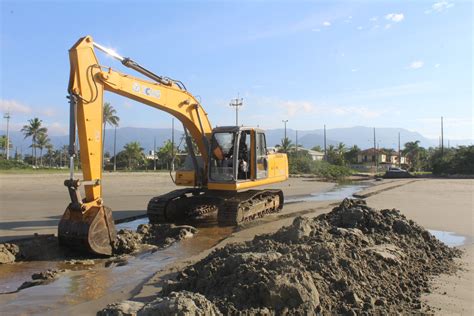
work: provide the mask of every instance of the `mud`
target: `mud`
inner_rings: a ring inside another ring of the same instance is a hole
[[[204,302],[211,302],[205,307],[225,314],[271,315],[276,314],[382,314],[430,312],[429,307],[422,304],[420,297],[422,293],[430,292],[429,281],[432,276],[447,272],[454,272],[457,268],[452,259],[462,254],[458,249],[448,247],[433,236],[429,232],[394,209],[375,210],[367,206],[364,201],[346,199],[329,213],[313,218],[297,217],[290,226],[282,228],[274,234],[261,235],[248,242],[231,244],[216,250],[204,259],[182,271],[174,281],[169,281],[154,302],[147,304],[138,311],[138,315],[156,306],[182,296],[186,298],[188,305],[200,306]],[[177,304],[168,304],[167,314],[193,315],[192,311],[186,312]],[[199,294],[198,298],[187,293]]]
[[[70,271],[71,270],[64,269],[60,270],[56,269],[49,269],[45,271],[32,274],[31,279],[32,277],[32,281],[27,281],[22,284],[16,291],[16,292],[21,290],[27,288],[35,286],[48,284],[52,282],[57,279],[60,275]]]
[[[111,258],[105,259],[98,258],[88,254],[74,251],[65,247],[60,247],[56,236],[41,236],[37,235],[30,239],[26,240],[20,240],[13,243],[6,243],[0,244],[0,263],[5,264],[24,261],[59,261],[72,270],[77,270],[92,269],[98,265],[100,265],[110,268],[127,265],[131,255],[146,251],[152,251],[167,247],[176,242],[193,236],[198,230],[191,226],[178,226],[171,224],[144,224],[139,225],[136,232],[129,230],[123,229],[119,231],[113,245],[114,249],[114,254]],[[48,284],[54,281],[62,274],[70,270],[67,269],[49,269],[44,271],[32,274],[32,280],[24,282],[13,292],[17,292],[23,289],[35,286]]]
[[[162,248],[167,247],[176,242],[193,236],[197,231],[197,229],[191,226],[183,225],[179,226],[172,224],[140,224],[135,232],[127,229],[121,229],[117,234],[117,238],[113,245],[115,255],[128,254],[136,252],[150,246],[153,246],[157,248]]]

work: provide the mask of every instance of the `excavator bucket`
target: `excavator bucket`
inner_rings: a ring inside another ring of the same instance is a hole
[[[86,251],[100,255],[104,255],[108,256],[112,255],[113,249],[112,244],[116,237],[116,232],[111,209],[105,206],[94,206],[85,211],[76,210],[70,205],[66,210],[59,223],[58,230],[58,238],[60,244],[68,247],[75,248],[81,251]]]

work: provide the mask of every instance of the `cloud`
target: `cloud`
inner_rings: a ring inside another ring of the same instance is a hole
[[[362,26],[358,26],[357,29],[358,30],[363,30],[363,27]]]
[[[424,62],[420,60],[416,60],[409,64],[408,68],[413,69],[418,69],[423,67],[424,66]]]
[[[396,23],[401,22],[404,18],[404,14],[402,13],[390,13],[386,15],[385,14],[385,19]]]
[[[18,113],[27,114],[32,112],[32,111],[31,107],[25,105],[17,101],[13,100],[8,100],[0,99],[0,111],[5,112],[9,111],[11,113]]]
[[[56,116],[57,112],[56,110],[50,107],[46,108],[45,108],[39,111],[39,115],[40,114],[43,116],[51,117]]]
[[[430,13],[435,12],[439,13],[444,11],[454,6],[454,3],[453,3],[449,1],[438,1],[432,5],[430,9],[425,11],[426,14],[432,14]]]
[[[434,65],[435,68],[439,68],[440,66],[440,64],[438,63]]]
[[[59,122],[54,122],[49,124],[45,123],[44,125],[48,128],[48,134],[51,135],[67,135],[69,131],[68,127]]]
[[[313,28],[312,31],[315,32],[319,32],[322,30],[319,28]]]
[[[327,27],[331,26],[331,23],[329,21],[325,21],[321,24],[323,24],[323,26]]]
[[[375,22],[378,21],[378,17],[376,16],[373,17],[369,19],[371,22]]]
[[[299,101],[287,100],[289,101],[284,101],[280,102],[279,107],[283,109],[284,109],[286,116],[290,117],[294,117],[298,114],[305,113],[309,113],[313,112],[317,109],[316,108],[312,102],[306,101]]]
[[[360,69],[354,68],[350,70],[352,71],[350,72],[356,72]]]

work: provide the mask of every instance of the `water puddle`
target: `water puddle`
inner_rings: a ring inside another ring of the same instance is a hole
[[[470,237],[457,234],[453,232],[444,231],[432,230],[428,230],[431,234],[448,246],[452,247],[456,247],[464,245],[468,243],[469,239],[471,239]]]
[[[344,183],[336,185],[333,189],[325,192],[316,193],[308,195],[300,196],[289,197],[285,199],[285,203],[294,203],[310,201],[317,201],[340,200],[352,197],[353,194],[359,191],[363,190],[372,185],[369,183]]]
[[[47,261],[23,262],[0,266],[0,292],[4,293],[16,290],[25,281],[30,280],[32,273],[45,270],[49,268],[58,269],[68,269],[75,268],[75,271],[68,272],[50,284],[28,288],[16,293],[0,295],[1,314],[42,314],[74,305],[96,300],[104,296],[131,290],[150,277],[161,268],[177,260],[195,255],[215,245],[234,231],[232,227],[199,227],[199,232],[192,238],[181,241],[167,248],[152,252],[143,253],[129,259],[126,265],[109,268],[104,267],[106,259],[95,259],[95,264],[87,266],[72,266],[62,261],[55,262]],[[126,223],[118,224],[117,229],[125,228],[134,229],[140,224],[148,223],[147,217]]]

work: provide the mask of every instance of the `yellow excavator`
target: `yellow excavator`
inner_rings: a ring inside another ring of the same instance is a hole
[[[176,185],[187,187],[152,198],[148,203],[147,214],[151,223],[184,221],[208,212],[217,212],[219,225],[234,225],[260,217],[268,213],[279,211],[283,206],[284,198],[281,190],[267,189],[252,189],[259,186],[285,181],[288,177],[288,162],[286,154],[267,152],[265,133],[261,129],[252,127],[226,126],[212,128],[206,112],[196,98],[188,92],[182,82],[154,74],[131,59],[122,57],[114,51],[94,42],[90,35],[78,40],[69,51],[70,63],[70,75],[68,88],[70,108],[70,138],[69,142],[70,176],[65,182],[71,201],[59,222],[58,235],[60,244],[101,255],[111,255],[116,234],[111,208],[105,206],[102,196],[102,159],[103,94],[104,90],[115,93],[168,113],[177,118],[183,125],[188,154],[184,167],[176,171],[173,179]],[[99,64],[95,53],[96,49],[106,53],[148,79],[143,79],[125,74]],[[76,179],[74,175],[74,163],[76,155],[76,133],[79,140],[81,166],[84,180]],[[80,186],[84,186],[85,198],[81,197]]]

